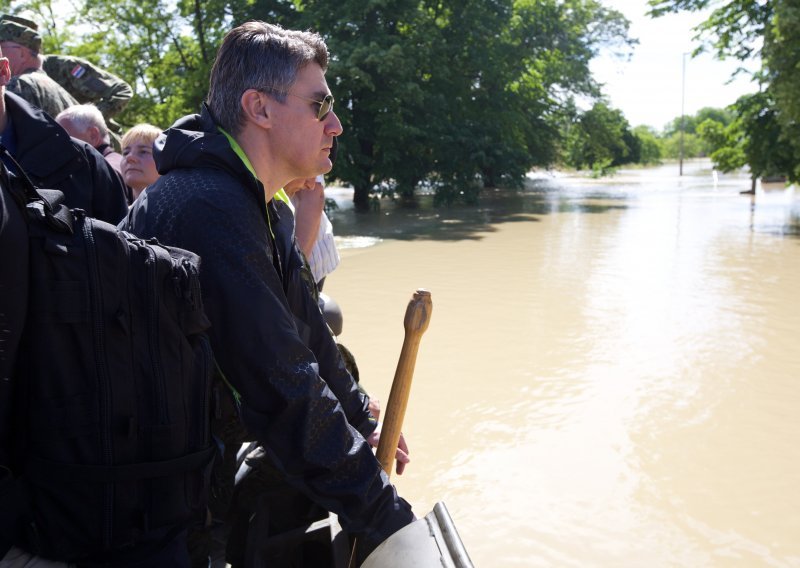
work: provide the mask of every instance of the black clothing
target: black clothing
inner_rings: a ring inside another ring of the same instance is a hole
[[[366,548],[373,547],[414,519],[409,504],[397,495],[364,438],[376,428],[367,408],[368,401],[347,371],[315,301],[301,275],[302,259],[293,239],[293,216],[286,205],[273,199],[267,205],[262,184],[251,174],[204,108],[203,115],[185,116],[155,142],[155,160],[161,176],[133,205],[126,228],[143,238],[156,237],[163,243],[191,250],[201,256],[201,282],[204,305],[212,325],[210,336],[215,357],[228,382],[241,394],[240,414],[246,428],[260,442],[287,479],[327,509],[338,514],[344,527],[358,534]]]
[[[63,128],[42,110],[32,106],[14,93],[5,92],[6,110],[15,133],[15,148],[10,148],[12,154],[36,185],[41,188],[58,189],[64,193],[66,206],[83,209],[90,216],[114,224],[118,223],[125,215],[127,211],[124,180],[93,147],[87,143],[70,137]]]
[[[14,384],[12,378],[18,346],[26,319],[28,288],[28,242],[27,227],[21,204],[15,201],[10,191],[10,184],[4,167],[0,163],[0,560],[19,536],[18,518],[20,509],[18,501],[20,490],[11,474],[11,445],[13,433],[11,407]]]

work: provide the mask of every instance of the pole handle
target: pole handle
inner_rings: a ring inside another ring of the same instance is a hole
[[[376,455],[383,470],[390,476],[406,410],[412,382],[417,353],[422,335],[427,330],[432,312],[432,303],[430,291],[418,289],[413,295],[407,307],[404,319],[405,336],[392,385],[385,414],[379,443]]]

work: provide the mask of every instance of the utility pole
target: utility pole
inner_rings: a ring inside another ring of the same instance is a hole
[[[681,112],[679,152],[679,175],[683,176],[684,143],[685,117],[684,107],[685,109],[685,81],[686,59],[687,51],[682,54],[682,85],[681,108]]]

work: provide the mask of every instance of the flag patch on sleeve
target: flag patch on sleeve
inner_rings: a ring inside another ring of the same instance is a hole
[[[85,74],[86,70],[87,69],[80,65],[76,65],[71,71],[71,75],[76,78],[80,78],[81,77]]]

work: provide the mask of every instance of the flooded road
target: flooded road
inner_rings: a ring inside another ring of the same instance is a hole
[[[341,305],[345,320],[341,341],[355,353],[366,389],[386,404],[403,337],[402,319],[409,299],[417,287],[432,291],[432,321],[421,343],[404,429],[412,451],[412,464],[394,481],[420,517],[444,500],[476,566],[483,568],[523,566],[800,566],[800,227],[800,197],[792,188],[741,195],[750,185],[746,176],[721,175],[715,185],[707,163],[692,163],[679,178],[676,165],[621,173],[607,180],[541,175],[522,193],[493,192],[476,208],[398,210],[383,202],[380,212],[359,216],[346,208],[347,190],[331,191],[344,207],[331,216],[342,246],[342,265],[326,282],[325,291]]]

